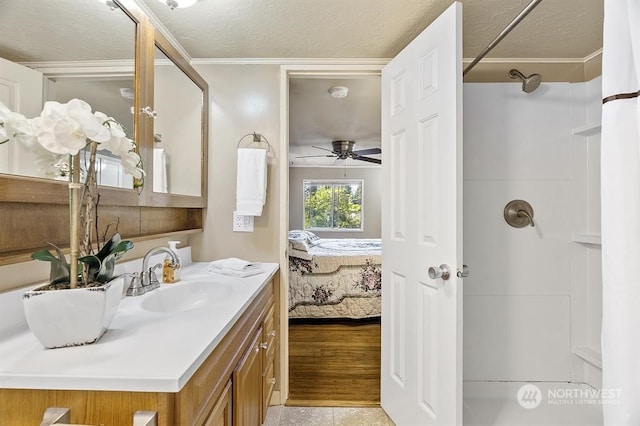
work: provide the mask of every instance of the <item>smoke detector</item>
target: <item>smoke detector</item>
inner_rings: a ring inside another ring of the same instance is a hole
[[[343,98],[347,96],[348,94],[349,89],[347,87],[341,86],[334,86],[328,89],[328,91],[332,97],[337,98]]]

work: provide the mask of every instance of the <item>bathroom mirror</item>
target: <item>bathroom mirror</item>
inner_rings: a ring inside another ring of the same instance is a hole
[[[206,149],[204,125],[205,95],[206,85],[190,66],[183,70],[184,64],[174,60],[179,57],[171,52],[171,46],[161,39],[156,39],[154,62],[154,110],[157,115],[153,121],[154,125],[153,136],[153,184],[154,198],[158,199],[164,194],[181,197],[183,202],[190,197],[202,198],[205,178],[204,161]]]
[[[136,22],[117,5],[97,0],[61,0],[53,2],[34,0],[22,0],[11,2],[4,2],[0,9],[0,100],[12,110],[30,117],[38,116],[45,101],[54,100],[64,103],[76,97],[88,102],[92,108],[115,118],[126,127],[132,139],[135,131],[133,117],[136,38]],[[46,174],[44,164],[36,163],[35,156],[21,145],[8,143],[0,146],[0,173],[40,178],[66,180],[65,175],[55,168],[49,168]],[[98,177],[102,185],[133,189],[132,181],[121,169],[119,161],[105,153],[99,153],[100,172]]]

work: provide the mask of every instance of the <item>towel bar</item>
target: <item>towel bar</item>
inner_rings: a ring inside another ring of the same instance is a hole
[[[253,136],[253,140],[249,143],[262,143],[262,142],[266,143],[268,147],[267,152],[271,151],[271,146],[269,142],[265,136],[261,134],[254,132],[245,135],[241,137],[239,141],[238,140],[237,148],[240,148],[241,146],[242,141],[248,136]]]

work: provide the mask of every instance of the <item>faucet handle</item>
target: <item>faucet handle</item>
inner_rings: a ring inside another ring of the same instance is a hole
[[[125,277],[126,296],[138,296],[144,294],[145,291],[140,274],[136,272],[132,273],[127,273],[123,274]]]
[[[149,285],[152,289],[156,288],[160,286],[160,284],[159,280],[155,271],[162,268],[162,265],[163,264],[159,263],[149,268],[148,273],[149,281]]]

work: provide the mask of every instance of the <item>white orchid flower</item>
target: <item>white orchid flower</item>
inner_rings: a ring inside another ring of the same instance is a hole
[[[144,175],[144,171],[137,166],[140,164],[140,157],[135,151],[131,151],[125,155],[121,156],[121,162],[125,172],[130,175],[137,179],[141,179]]]
[[[61,164],[69,167],[67,155],[76,155],[91,141],[98,142],[101,149],[106,149],[120,158],[125,172],[141,180],[145,172],[138,166],[142,163],[140,157],[135,151],[135,144],[128,138],[122,125],[114,119],[99,111],[92,112],[90,104],[78,99],[73,99],[65,104],[54,101],[46,102],[39,117],[29,120],[22,115],[11,111],[0,101],[0,143],[12,140],[20,142],[36,154],[36,164],[40,173],[48,177],[64,176]]]
[[[13,139],[25,145],[28,149],[33,150],[38,144],[34,132],[32,121],[28,119],[21,114],[10,112],[6,117],[3,129],[8,139]],[[0,139],[2,139],[1,135]]]
[[[56,119],[50,116],[45,115],[34,119],[33,123],[34,127],[34,132],[40,145],[47,150],[56,154],[65,154],[76,155],[86,144],[86,137],[81,131],[80,125],[75,121],[67,119]]]
[[[122,125],[113,118],[108,116],[102,112],[96,111],[94,114],[97,119],[99,120],[102,125],[108,128],[111,133],[112,137],[117,138],[122,138],[127,136]]]
[[[86,138],[79,123],[69,117],[67,111],[67,105],[52,101],[47,101],[44,106],[40,116],[33,120],[34,132],[40,144],[47,150],[56,154],[65,154],[76,155],[86,144]]]
[[[78,99],[71,99],[67,105],[67,112],[69,117],[74,120],[80,125],[85,136],[89,139],[100,143],[108,141],[111,137],[111,132],[103,124],[92,112],[90,105],[83,101]]]

